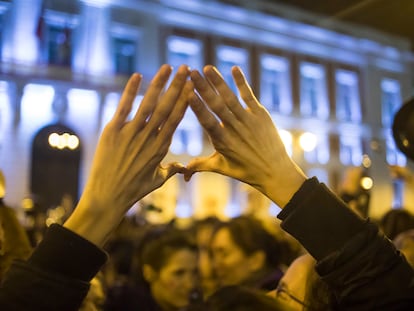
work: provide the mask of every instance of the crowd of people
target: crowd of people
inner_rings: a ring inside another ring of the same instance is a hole
[[[142,80],[139,74],[133,74],[126,86],[114,116],[105,128],[99,141],[88,181],[76,207],[63,225],[52,224],[39,244],[27,252],[24,238],[12,247],[22,244],[22,252],[15,252],[14,261],[2,261],[10,250],[4,247],[11,236],[7,229],[8,220],[0,213],[0,260],[1,264],[0,310],[142,310],[146,311],[303,310],[412,310],[414,306],[414,272],[412,264],[412,219],[401,225],[406,216],[392,215],[377,224],[361,216],[315,177],[308,177],[288,155],[272,119],[267,111],[256,99],[241,70],[237,66],[231,70],[239,95],[232,91],[214,66],[206,66],[202,72],[181,65],[167,87],[173,68],[164,64],[150,83],[140,106],[132,118],[128,117]],[[134,224],[124,216],[134,203],[161,186],[173,175],[181,173],[187,182],[193,175],[203,171],[213,172],[237,179],[257,189],[282,209],[273,225],[280,226],[287,235],[279,236],[268,230],[259,220],[247,215],[225,220],[213,218],[195,221],[193,225],[185,229],[177,227],[174,222],[162,225]],[[186,166],[179,163],[161,164],[167,153],[175,130],[188,107],[192,108],[216,150],[209,156],[192,159]],[[0,210],[6,209],[2,200]]]

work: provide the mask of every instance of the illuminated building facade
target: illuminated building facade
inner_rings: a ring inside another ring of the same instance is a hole
[[[279,128],[284,130],[285,144],[292,157],[311,175],[316,175],[335,189],[347,167],[360,166],[368,159],[371,163],[369,173],[374,181],[371,198],[371,216],[378,217],[401,199],[395,197],[388,165],[407,165],[406,158],[396,150],[391,133],[392,117],[402,103],[412,95],[414,58],[407,41],[363,28],[330,21],[313,27],[308,23],[320,17],[274,6],[271,13],[229,5],[221,1],[185,0],[15,0],[0,2],[0,36],[1,58],[0,95],[0,168],[4,171],[8,186],[7,200],[18,207],[22,199],[36,192],[48,192],[38,184],[50,187],[75,177],[79,183],[68,192],[77,196],[86,179],[100,132],[113,113],[128,75],[135,71],[143,73],[146,84],[162,63],[169,63],[176,67],[183,63],[198,69],[208,63],[217,66],[231,86],[230,67],[236,64],[243,69],[263,105],[267,107]],[[201,174],[188,185],[179,178],[173,179],[150,199],[166,207],[168,217],[204,216],[209,214],[238,215],[245,207],[246,188],[222,176]],[[189,111],[177,131],[167,160],[188,161],[191,157],[210,154],[211,148],[193,114]],[[34,142],[54,134],[45,130],[50,126],[62,126],[51,139],[55,142],[64,137],[76,137],[80,140],[72,153],[62,147],[69,155],[55,163],[45,155],[46,151]],[[55,174],[35,177],[34,167],[40,167],[47,171],[62,170]],[[413,199],[414,195],[402,186],[405,202]],[[48,204],[58,204],[50,194]],[[271,206],[273,213],[278,211]]]

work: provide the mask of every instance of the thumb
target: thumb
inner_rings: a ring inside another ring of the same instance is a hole
[[[194,173],[204,171],[217,172],[217,169],[215,163],[217,163],[217,158],[219,155],[217,152],[207,157],[201,157],[195,158],[188,163],[186,169],[184,173],[184,180],[189,181]]]
[[[170,178],[177,173],[184,174],[187,172],[187,168],[181,163],[177,162],[172,162],[163,167],[164,173],[163,172],[164,177],[164,181],[168,180]]]

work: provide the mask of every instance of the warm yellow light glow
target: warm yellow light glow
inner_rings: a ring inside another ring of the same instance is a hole
[[[58,145],[60,137],[59,136],[57,133],[53,133],[49,135],[48,140],[50,146],[55,147]]]
[[[22,200],[21,204],[24,210],[32,210],[34,206],[34,203],[32,199],[30,198],[26,198]]]
[[[279,130],[279,134],[283,143],[286,147],[292,145],[292,135],[289,131],[285,130]]]
[[[314,149],[315,149],[317,142],[317,138],[315,134],[307,132],[306,132],[302,134],[299,139],[299,143],[302,149],[307,152],[311,151]]]
[[[369,156],[365,154],[364,156],[363,154],[362,164],[365,168],[369,168],[371,165],[371,160]]]
[[[373,179],[370,177],[369,177],[365,176],[367,177],[362,177],[360,183],[361,187],[365,190],[370,190],[373,186]]]
[[[73,135],[70,135],[69,139],[68,140],[68,145],[69,149],[73,150],[77,148],[78,148],[79,144],[79,140],[77,136]]]
[[[49,135],[48,140],[50,146],[61,150],[65,148],[68,148],[72,150],[78,148],[79,144],[79,140],[77,136],[75,135],[71,135],[68,133],[64,133],[60,135],[56,133],[53,133]]]

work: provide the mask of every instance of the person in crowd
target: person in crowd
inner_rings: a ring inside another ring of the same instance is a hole
[[[105,311],[116,310],[135,310],[134,301],[131,297],[134,297],[135,284],[133,274],[133,261],[136,248],[136,242],[125,237],[119,237],[115,238],[112,236],[109,242],[105,244],[105,249],[108,253],[109,259],[102,270],[107,286],[104,308]]]
[[[414,229],[410,229],[399,234],[396,237],[393,241],[394,244],[399,251],[403,253],[407,261],[414,270]]]
[[[162,66],[149,86],[142,103],[132,120],[127,119],[141,79],[140,75],[134,74],[128,82],[116,113],[104,130],[98,144],[89,178],[77,207],[63,226],[52,225],[39,245],[27,261],[15,263],[10,269],[0,289],[0,310],[77,310],[89,289],[89,282],[107,259],[101,247],[132,204],[161,185],[174,174],[182,172],[188,181],[193,174],[204,171],[216,172],[247,183],[263,193],[283,210],[278,215],[283,229],[297,239],[317,262],[315,268],[322,279],[334,293],[341,310],[412,310],[414,303],[414,271],[375,224],[358,216],[328,188],[314,177],[309,179],[287,153],[271,117],[257,100],[238,66],[231,70],[243,104],[213,66],[205,66],[203,75],[196,70],[191,71],[188,81],[189,69],[185,66],[180,67],[169,88],[163,91],[171,73],[170,66]],[[187,101],[208,134],[215,150],[210,156],[193,159],[184,167],[176,163],[161,165],[174,132],[186,109]]]
[[[379,222],[379,225],[384,234],[391,240],[395,239],[397,235],[401,233],[410,229],[414,229],[414,215],[406,209],[391,209],[383,215]]]
[[[328,188],[314,177],[309,179],[286,152],[277,130],[270,115],[255,97],[240,68],[236,67],[232,68],[232,74],[243,104],[226,83],[215,67],[209,65],[204,68],[203,75],[195,69],[190,74],[196,91],[190,95],[189,103],[200,123],[206,131],[215,149],[212,155],[193,159],[187,165],[184,179],[189,180],[194,173],[206,171],[219,173],[242,181],[258,189],[282,209],[277,218],[282,219],[281,227],[296,238],[317,262],[315,268],[322,279],[333,292],[339,306],[344,310],[410,310],[414,305],[414,271],[397,251],[390,241],[380,233],[377,226],[359,216],[354,212]]]
[[[274,290],[269,292],[268,295],[275,298],[284,309],[291,310],[315,310],[322,311],[335,310],[336,308],[334,293],[315,271],[315,267],[316,263],[315,259],[308,254],[305,254],[300,256],[293,261],[280,281],[278,287]]]
[[[7,206],[5,202],[6,186],[5,177],[0,169],[0,284],[4,276],[14,260],[21,259],[27,259],[32,251],[29,239],[24,228],[18,220],[15,210],[11,207]]]
[[[143,239],[138,250],[138,262],[137,269],[140,301],[137,305],[138,309],[152,311],[154,310],[171,311],[183,310],[191,304],[201,299],[200,287],[198,269],[198,248],[194,239],[190,237],[189,232],[169,226],[158,228],[149,231]]]
[[[264,311],[281,311],[279,310],[289,311],[289,309],[283,309],[283,306],[277,301],[269,297],[262,291],[248,287],[237,285],[230,286],[226,286],[219,289],[213,294],[202,304],[192,306],[188,311],[230,311],[228,310],[237,311],[253,311],[257,310]]]
[[[103,274],[104,273],[100,272],[91,280],[89,290],[78,311],[103,311],[106,293]]]
[[[196,244],[186,231],[181,230],[169,225],[156,225],[148,229],[133,252],[136,254],[127,257],[133,257],[124,264],[128,271],[129,279],[134,279],[126,286],[114,286],[109,290],[104,310],[109,311],[115,310],[132,311],[140,310],[157,311],[183,310],[192,303],[192,299],[199,299],[198,256],[198,250]]]
[[[210,246],[212,235],[214,231],[222,222],[219,218],[211,216],[203,219],[196,220],[190,230],[194,233],[199,251],[199,269],[201,288],[202,293],[204,297],[208,297],[215,292],[218,287],[218,282],[213,270],[211,258],[210,253]]]
[[[279,267],[280,261],[280,252],[278,243],[274,236],[265,230],[262,224],[258,220],[248,216],[239,216],[219,225],[213,233],[211,241],[211,254],[213,267],[216,276],[218,280],[219,286],[242,285],[269,291],[277,287],[279,281],[283,274]]]

